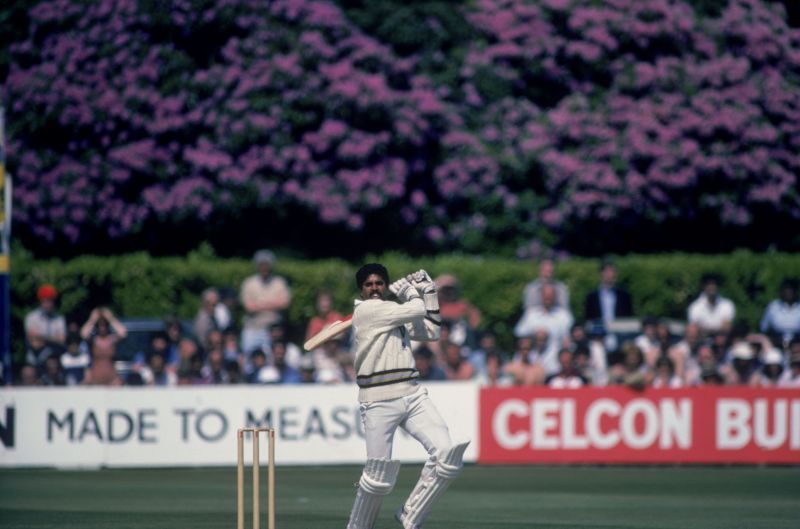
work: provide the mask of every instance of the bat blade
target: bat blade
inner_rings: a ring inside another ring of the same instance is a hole
[[[304,350],[309,351],[329,340],[348,330],[352,325],[352,314],[343,319],[336,321],[313,336],[303,344]]]

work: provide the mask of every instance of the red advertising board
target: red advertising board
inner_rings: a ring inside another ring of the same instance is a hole
[[[800,390],[769,390],[749,388],[704,388],[647,390],[642,392],[619,387],[558,390],[541,387],[520,388],[483,388],[480,397],[480,463],[761,463],[800,464]]]

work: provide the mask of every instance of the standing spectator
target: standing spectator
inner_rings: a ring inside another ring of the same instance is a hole
[[[66,350],[61,356],[60,361],[65,373],[65,381],[67,385],[72,386],[77,385],[82,383],[91,361],[90,354],[87,347],[78,334],[71,333],[67,336],[66,343]]]
[[[604,260],[600,267],[600,282],[597,289],[588,293],[584,301],[585,316],[586,320],[600,320],[607,329],[609,323],[620,318],[633,317],[632,298],[628,291],[616,285],[617,279],[617,270],[615,264],[608,260]]]
[[[316,313],[309,321],[306,329],[305,338],[306,341],[336,321],[342,319],[342,315],[333,308],[333,296],[329,290],[323,289],[316,294],[315,303]]]
[[[572,314],[567,308],[556,306],[555,301],[555,288],[551,285],[543,285],[542,290],[542,306],[527,308],[513,330],[516,337],[525,336],[534,336],[537,332],[542,330],[547,332],[548,340],[548,354],[541,360],[547,374],[553,374],[559,371],[557,353],[568,340],[574,321]]]
[[[90,343],[91,365],[84,379],[84,384],[95,385],[121,385],[122,381],[115,370],[113,361],[119,341],[127,337],[127,330],[108,308],[103,307],[92,309],[89,318],[81,328],[80,334],[82,338]]]
[[[273,273],[275,258],[274,254],[268,250],[260,250],[253,255],[257,273],[245,279],[241,286],[240,293],[241,301],[245,311],[245,317],[242,333],[241,346],[246,356],[259,347],[269,347],[269,338],[267,331],[270,325],[280,322],[282,318],[281,312],[289,307],[291,300],[291,291],[285,279]]]
[[[25,318],[24,323],[25,332],[28,339],[34,335],[40,337],[45,343],[45,345],[63,346],[66,338],[66,322],[64,317],[56,312],[56,301],[58,293],[55,287],[50,284],[42,284],[37,291],[37,297],[39,304],[38,308],[28,313]]]
[[[462,297],[460,285],[456,277],[449,274],[442,274],[434,280],[439,293],[441,321],[449,323],[450,332],[449,340],[462,346],[475,347],[477,329],[481,325],[482,315],[479,309]]]
[[[798,280],[791,278],[786,278],[781,282],[779,298],[770,302],[766,308],[760,323],[760,330],[764,333],[778,338],[777,342],[785,347],[793,337],[800,336],[800,301],[798,301]]]
[[[211,287],[204,290],[201,295],[201,305],[193,321],[193,332],[202,347],[208,348],[208,335],[212,330],[223,331],[231,324],[231,315],[227,306],[221,303],[219,294],[216,288]]]
[[[544,285],[551,285],[555,290],[556,295],[555,304],[560,307],[569,308],[569,292],[566,284],[554,278],[554,272],[555,268],[553,259],[548,258],[540,260],[539,267],[539,275],[535,280],[525,285],[523,292],[523,308],[526,309],[542,305],[542,299],[541,290]]]
[[[736,314],[734,302],[719,295],[720,279],[717,274],[705,274],[701,280],[701,295],[689,305],[687,313],[688,322],[697,324],[703,334],[707,334],[719,332],[729,332]]]
[[[575,368],[573,353],[569,348],[562,348],[558,354],[559,372],[548,377],[545,382],[550,387],[556,389],[575,389],[584,386],[587,382]]]

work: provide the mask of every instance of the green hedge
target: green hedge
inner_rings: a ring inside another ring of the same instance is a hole
[[[192,319],[198,307],[200,291],[209,286],[238,288],[242,280],[255,270],[248,259],[217,258],[207,246],[182,257],[155,258],[143,253],[109,257],[86,256],[63,262],[56,260],[36,261],[26,251],[17,249],[12,255],[12,309],[15,350],[22,347],[22,320],[26,312],[36,305],[35,290],[41,282],[54,282],[60,293],[60,311],[81,322],[95,305],[106,304],[123,317],[160,317],[170,314]],[[767,303],[776,296],[781,278],[800,272],[800,254],[735,252],[727,255],[692,255],[678,254],[616,257],[620,283],[632,292],[636,314],[684,319],[688,304],[697,294],[701,274],[714,271],[723,277],[722,294],[736,302],[739,319],[755,327]],[[394,276],[424,267],[434,276],[448,271],[460,279],[463,295],[482,310],[485,324],[502,335],[508,335],[520,313],[522,287],[536,276],[537,268],[534,262],[488,257],[470,257],[454,255],[418,259],[399,254],[389,254],[369,259],[383,261]],[[315,292],[322,287],[332,290],[338,310],[350,313],[355,290],[353,276],[358,264],[334,259],[307,261],[279,257],[275,271],[288,279],[293,289],[294,299],[288,314],[292,336],[297,339],[302,335],[306,321],[313,314]],[[598,277],[598,259],[572,258],[556,264],[556,275],[568,284],[573,312],[578,320],[583,319],[583,297],[596,285]]]

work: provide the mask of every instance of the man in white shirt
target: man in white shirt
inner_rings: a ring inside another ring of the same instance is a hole
[[[689,305],[687,318],[689,323],[697,324],[701,331],[706,335],[719,332],[729,332],[736,314],[734,302],[719,295],[719,277],[715,274],[705,274],[701,281],[702,291],[699,297]]]
[[[248,356],[256,348],[269,347],[270,339],[268,332],[269,326],[280,321],[282,316],[281,312],[289,307],[291,300],[291,291],[285,279],[273,273],[275,256],[270,250],[259,250],[254,257],[257,273],[245,279],[240,290],[241,301],[245,311],[245,315],[241,338],[241,346],[244,353]]]
[[[556,291],[552,285],[542,285],[542,305],[527,308],[513,330],[516,337],[527,336],[532,336],[539,330],[546,330],[549,338],[547,349],[548,353],[540,360],[548,376],[557,373],[559,369],[557,353],[565,343],[565,341],[570,335],[571,328],[575,319],[567,308],[556,305]]]
[[[788,343],[794,336],[800,336],[800,303],[798,299],[798,280],[786,278],[781,284],[779,298],[770,302],[766,308],[760,323],[761,332],[779,336],[784,343]]]

